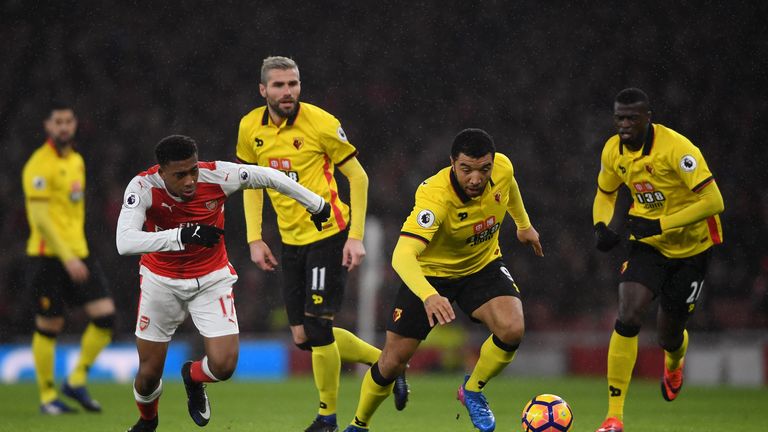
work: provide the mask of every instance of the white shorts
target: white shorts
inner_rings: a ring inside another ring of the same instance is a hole
[[[232,266],[228,265],[220,269],[198,278],[188,279],[176,279],[157,275],[144,266],[140,267],[140,285],[141,289],[135,334],[138,338],[155,342],[169,342],[177,328],[183,323],[189,312],[196,327],[201,335],[209,338],[240,333],[234,304],[233,287],[238,277]]]

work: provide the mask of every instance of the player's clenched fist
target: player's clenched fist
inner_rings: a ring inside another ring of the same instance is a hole
[[[311,215],[310,218],[316,227],[317,231],[322,231],[322,227],[323,223],[329,219],[331,212],[331,207],[328,202],[324,202],[324,204],[320,211]]]
[[[187,244],[197,244],[209,248],[214,246],[219,242],[220,238],[225,232],[223,229],[210,225],[193,225],[181,229],[180,236],[182,243]]]

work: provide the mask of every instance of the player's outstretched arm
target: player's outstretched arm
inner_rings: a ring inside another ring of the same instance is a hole
[[[249,165],[238,165],[238,174],[242,188],[249,188],[253,189],[270,188],[275,190],[294,199],[307,209],[310,213],[315,214],[322,212],[326,203],[322,197],[308,189],[279,171],[271,168]],[[226,162],[216,162],[222,165],[227,164]]]
[[[434,326],[436,323],[445,324],[455,319],[455,313],[448,299],[440,295],[424,276],[417,258],[426,248],[426,244],[418,240],[409,237],[401,236],[393,252],[392,266],[409,289],[422,299],[430,326]]]

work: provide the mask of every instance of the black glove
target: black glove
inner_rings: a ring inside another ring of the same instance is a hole
[[[603,252],[607,252],[616,246],[621,240],[620,236],[603,222],[598,222],[594,227],[596,248]]]
[[[640,239],[661,234],[662,232],[659,219],[649,219],[637,216],[633,216],[629,215],[627,221],[627,226],[630,232],[636,239]]]
[[[317,213],[311,215],[310,218],[318,231],[322,231],[322,227],[323,223],[327,221],[331,214],[331,207],[328,202],[324,202],[323,208]]]
[[[219,242],[220,238],[225,232],[225,231],[217,227],[209,225],[195,225],[181,228],[180,236],[182,243],[189,244],[197,244],[209,248],[214,246]]]

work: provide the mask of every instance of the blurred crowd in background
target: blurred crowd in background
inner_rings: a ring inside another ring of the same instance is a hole
[[[239,118],[264,102],[257,92],[261,60],[268,55],[287,55],[299,62],[303,100],[318,105],[339,118],[370,178],[368,217],[380,219],[385,231],[384,287],[379,294],[378,328],[382,329],[399,280],[388,264],[401,224],[410,211],[417,184],[447,164],[452,137],[464,127],[481,127],[494,136],[498,150],[511,157],[531,220],[541,235],[545,256],[542,260],[517,242],[509,219],[501,231],[502,252],[523,293],[528,331],[611,329],[615,318],[617,275],[623,251],[601,254],[594,249],[591,212],[602,145],[612,132],[612,99],[620,89],[636,85],[650,95],[654,121],[676,129],[701,148],[723,194],[725,244],[717,248],[692,329],[713,331],[768,328],[768,201],[765,146],[767,59],[764,4],[691,6],[632,2],[609,6],[544,6],[538,2],[458,2],[410,3],[402,8],[389,2],[260,2],[242,6],[232,2],[160,2],[148,8],[128,2],[77,1],[43,6],[17,0],[0,4],[0,59],[0,143],[5,168],[0,171],[0,341],[23,340],[32,332],[34,306],[25,281],[25,244],[28,233],[20,181],[22,164],[43,141],[42,123],[52,100],[73,102],[80,122],[77,144],[87,163],[87,230],[91,251],[107,267],[119,313],[118,338],[131,339],[138,297],[138,257],[119,257],[114,245],[115,228],[125,186],[134,175],[154,164],[153,146],[166,134],[187,134],[199,141],[201,160],[233,160]],[[286,324],[277,275],[266,275],[249,262],[240,195],[228,201],[226,240],[230,257],[241,278],[236,291],[241,332],[283,332]],[[340,322],[354,328],[358,275],[352,274]],[[279,250],[274,215],[267,205],[265,240]],[[620,202],[624,212],[630,200],[625,194]],[[614,224],[623,231],[619,215]]]

